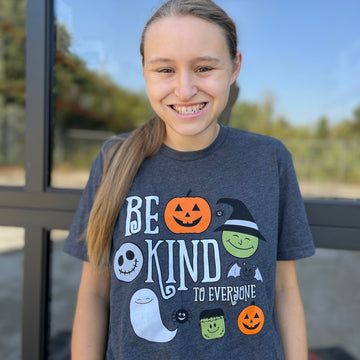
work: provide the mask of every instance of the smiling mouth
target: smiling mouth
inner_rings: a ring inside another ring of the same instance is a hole
[[[203,103],[202,103],[190,106],[174,105],[170,105],[171,108],[178,113],[183,115],[190,114],[194,114],[199,112],[205,107],[207,103],[205,102]]]
[[[134,262],[134,266],[129,270],[128,271],[124,270],[123,271],[120,267],[119,270],[120,274],[122,274],[127,275],[132,273],[137,268],[138,260],[135,260]]]
[[[152,299],[146,298],[148,299],[141,300],[143,299],[139,299],[135,301],[135,303],[140,305],[144,305],[148,304],[154,300]]]
[[[208,329],[208,332],[212,334],[217,333],[215,332],[219,331],[220,328],[219,327],[217,328],[213,331],[212,331]]]
[[[228,243],[234,247],[239,250],[249,250],[255,248],[252,246],[248,248],[243,248],[236,246],[229,240],[227,240]]]
[[[180,220],[173,216],[174,219],[178,225],[185,227],[193,227],[197,225],[198,225],[202,218],[203,217],[201,217],[197,219],[192,222],[187,222],[187,223]]]
[[[257,327],[261,324],[259,323],[258,323],[252,326],[247,325],[243,323],[243,325],[246,329],[251,330],[255,330],[253,329],[259,328]]]

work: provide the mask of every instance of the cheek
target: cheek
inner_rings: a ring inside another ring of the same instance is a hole
[[[213,95],[217,97],[225,96],[227,91],[223,91],[228,88],[228,84],[226,80],[223,76],[212,76],[207,78],[201,79],[198,84],[198,87],[206,92]]]
[[[148,95],[150,102],[152,102],[159,101],[163,99],[172,92],[172,86],[170,82],[165,81],[157,79],[151,76],[145,76],[146,86]]]
[[[214,76],[211,79],[215,87],[216,84],[220,90],[218,91],[223,94],[226,93],[225,89],[229,89],[231,84],[231,74],[229,70],[223,69],[224,70],[220,71]]]
[[[251,244],[253,247],[255,251],[258,247],[259,241],[258,239],[254,239],[255,240],[252,240]]]

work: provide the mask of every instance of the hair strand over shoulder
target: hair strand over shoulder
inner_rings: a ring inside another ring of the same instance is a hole
[[[109,265],[109,260],[113,230],[121,207],[125,200],[126,196],[137,173],[142,163],[145,159],[154,155],[158,152],[163,142],[165,131],[165,126],[163,122],[160,118],[156,117],[145,124],[134,130],[126,140],[120,139],[106,154],[101,184],[98,190],[90,213],[88,225],[86,232],[86,237],[89,261],[95,267],[103,267]]]

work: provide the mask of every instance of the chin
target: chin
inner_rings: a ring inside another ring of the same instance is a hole
[[[189,126],[184,126],[180,128],[175,128],[173,129],[178,135],[188,137],[194,137],[203,135],[207,135],[206,134],[208,131],[209,135],[213,133],[208,127],[202,127],[191,125]]]

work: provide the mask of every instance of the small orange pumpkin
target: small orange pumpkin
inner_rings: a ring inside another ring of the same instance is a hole
[[[207,229],[211,221],[211,210],[207,201],[200,197],[189,197],[190,190],[186,197],[177,197],[170,200],[166,206],[164,214],[164,219],[168,229],[174,233],[201,233]]]
[[[241,332],[247,335],[251,335],[256,334],[260,332],[264,324],[264,315],[262,310],[256,305],[253,304],[243,309],[238,318],[238,326]]]

